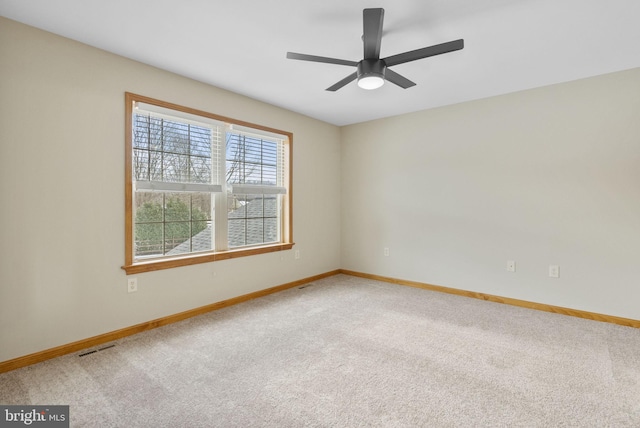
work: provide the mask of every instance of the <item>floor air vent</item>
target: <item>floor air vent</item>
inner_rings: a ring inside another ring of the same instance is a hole
[[[309,287],[313,285],[315,285],[315,283],[311,282],[313,283],[309,283],[305,285],[298,287],[298,289],[303,289]]]
[[[101,348],[96,349],[82,353],[77,356],[81,357],[85,357],[84,356],[92,354],[112,348],[116,346],[117,345],[113,344],[111,345],[105,346]]]

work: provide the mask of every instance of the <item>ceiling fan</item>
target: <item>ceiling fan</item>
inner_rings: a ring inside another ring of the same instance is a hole
[[[358,62],[333,58],[310,55],[291,52],[287,52],[287,59],[293,59],[357,67],[357,71],[353,73],[326,89],[328,91],[336,91],[351,82],[357,79],[360,87],[366,89],[376,89],[383,85],[385,79],[405,89],[415,85],[412,81],[393,71],[389,67],[429,57],[463,49],[464,45],[463,39],[453,41],[402,53],[380,59],[380,53],[384,12],[383,8],[363,9],[363,30],[364,58]]]

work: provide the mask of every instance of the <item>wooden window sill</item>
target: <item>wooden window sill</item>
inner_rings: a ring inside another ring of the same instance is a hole
[[[173,268],[236,258],[287,250],[289,250],[295,245],[292,243],[279,243],[275,244],[216,252],[211,252],[199,254],[193,254],[177,257],[155,259],[136,262],[130,265],[121,266],[128,275]]]

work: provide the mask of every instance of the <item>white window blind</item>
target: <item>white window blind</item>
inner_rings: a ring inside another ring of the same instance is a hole
[[[227,200],[228,208],[228,243],[231,248],[277,242],[281,240],[282,228],[280,212],[282,212],[282,197],[287,191],[285,186],[284,137],[269,133],[256,133],[241,127],[233,126],[228,129],[226,135],[226,174],[229,194]]]
[[[177,111],[175,115],[168,115],[163,108],[139,103],[134,114],[133,144],[134,156],[134,175],[136,191],[191,191],[222,192],[219,173],[221,137],[223,125],[212,121],[208,122],[194,120],[192,115]]]
[[[285,166],[284,157],[283,138],[277,138],[269,134],[259,135],[240,130],[234,127],[227,132],[226,139],[226,154],[227,184],[231,185],[233,193],[278,194],[286,194],[286,188],[284,184],[284,170]]]

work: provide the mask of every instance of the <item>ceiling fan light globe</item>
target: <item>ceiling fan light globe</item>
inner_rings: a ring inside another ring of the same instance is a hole
[[[378,75],[366,75],[359,78],[357,83],[359,87],[367,90],[371,90],[379,88],[383,85],[385,81],[384,78]]]

